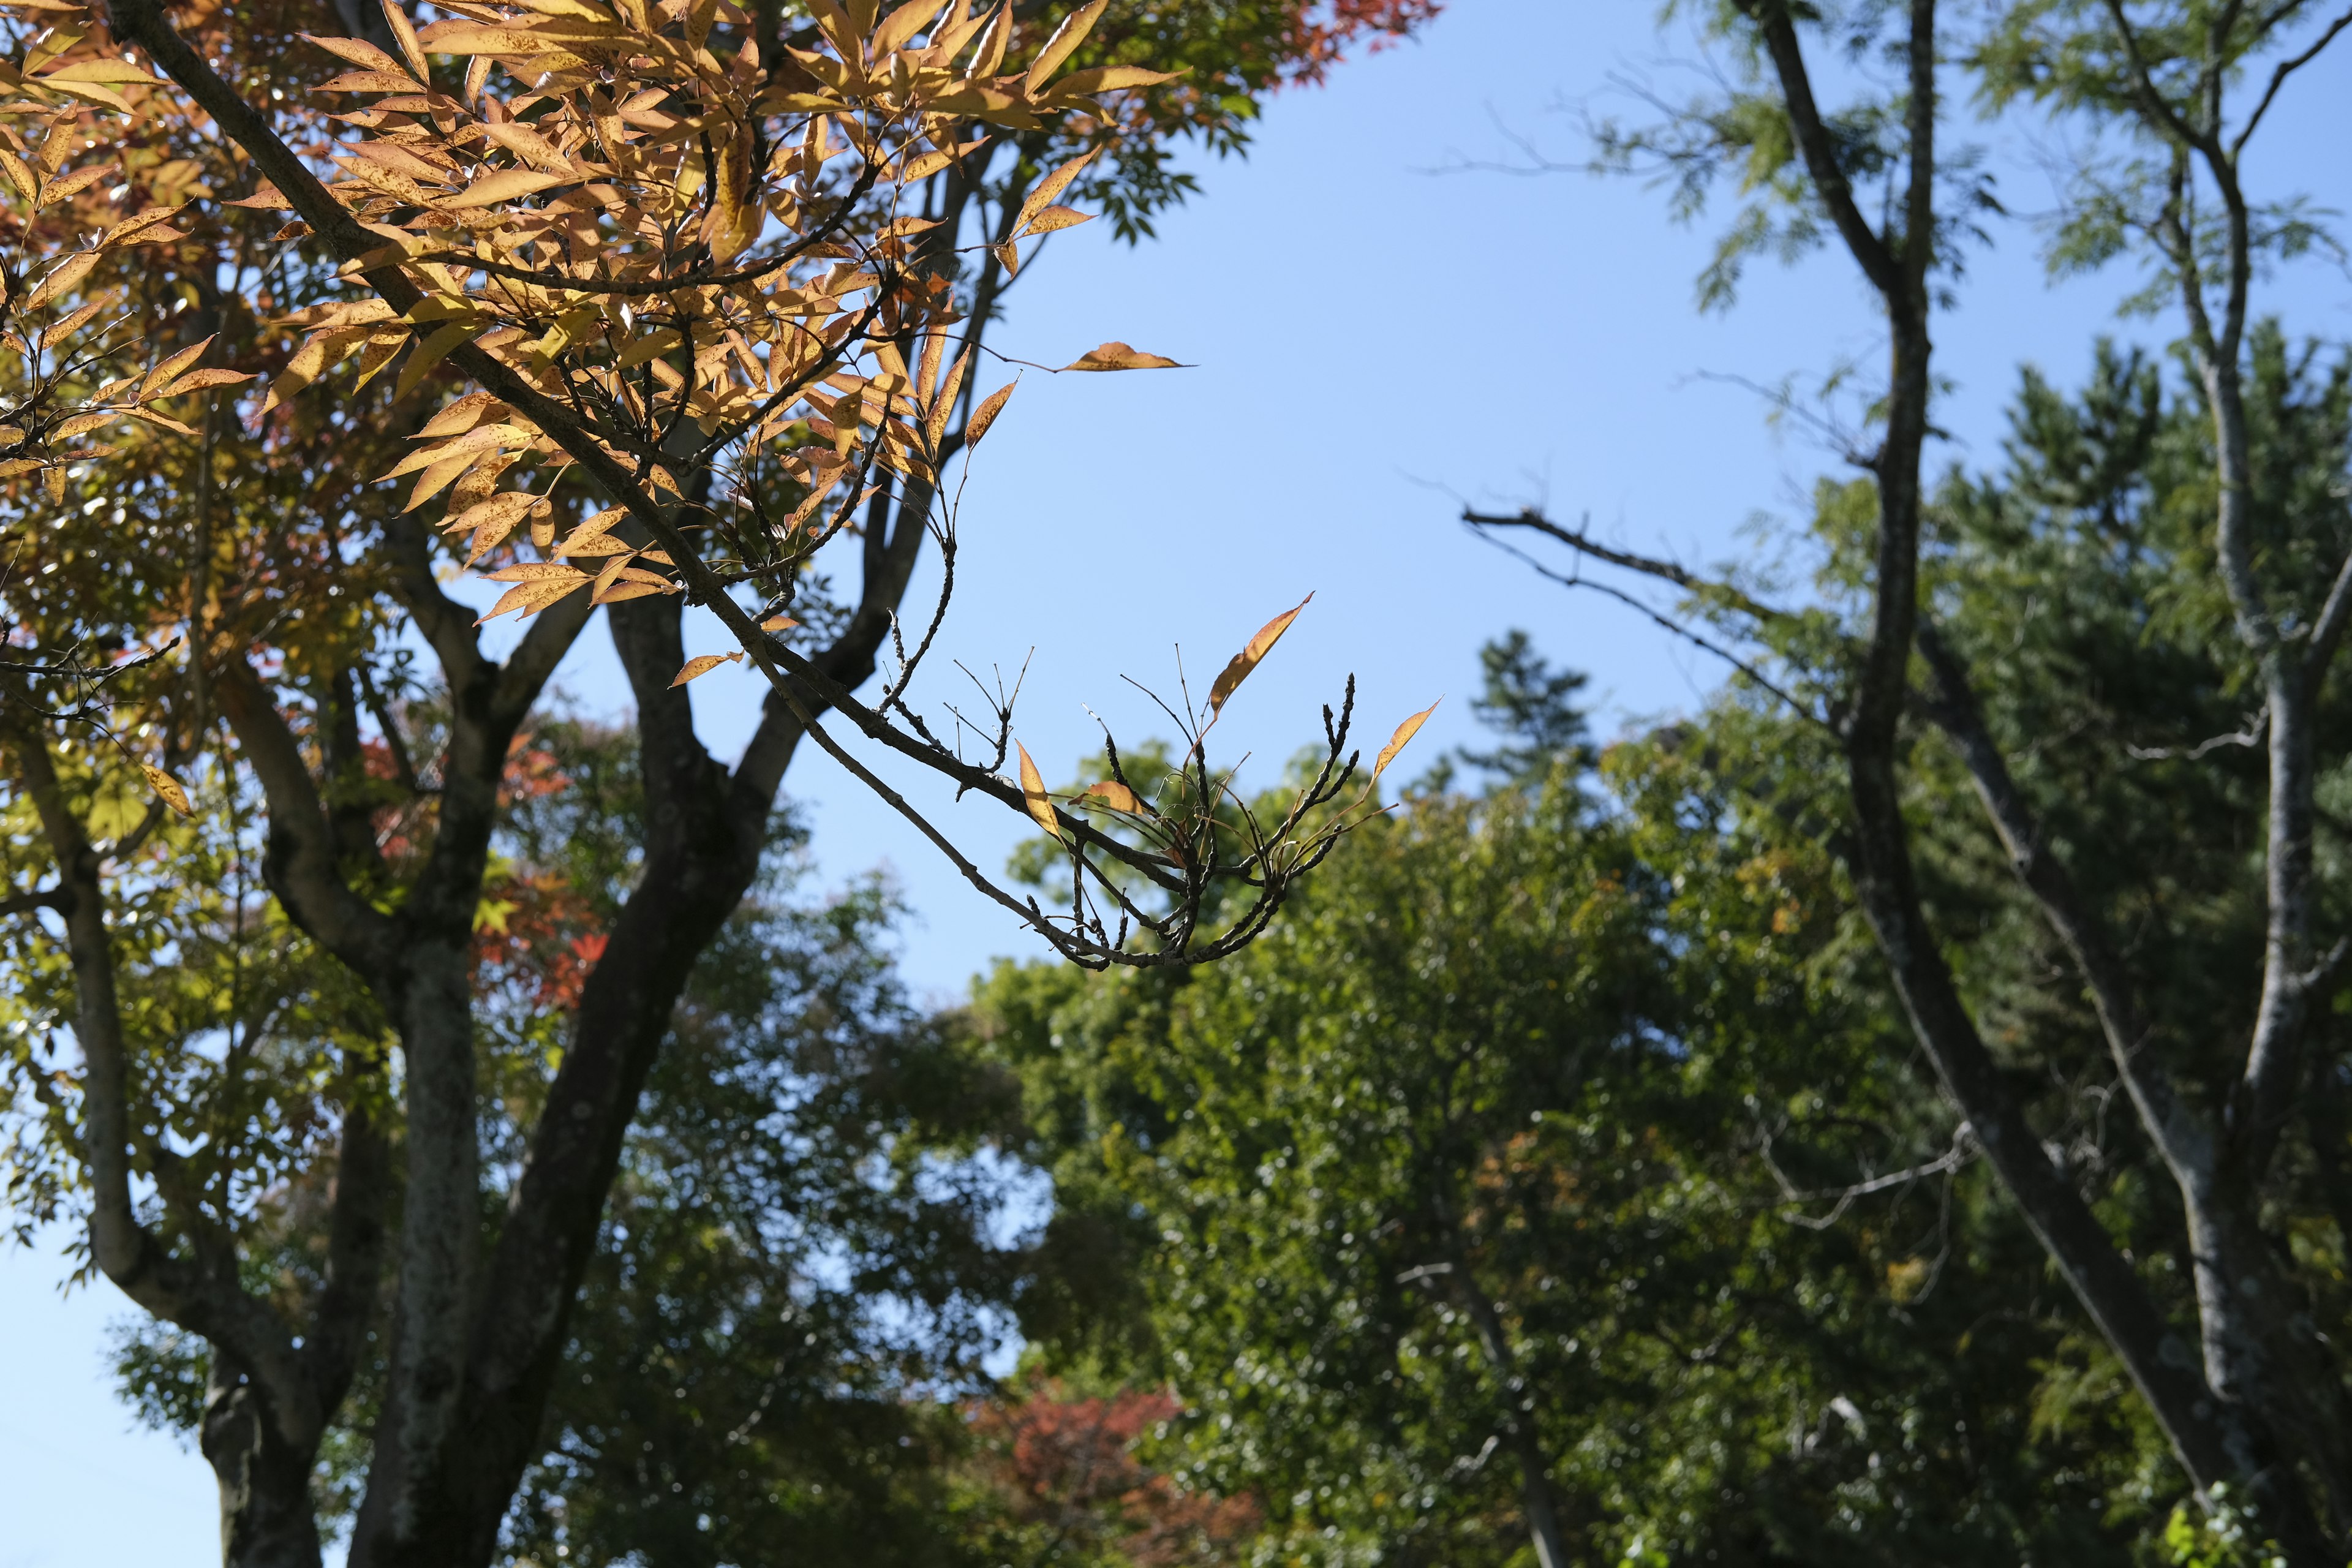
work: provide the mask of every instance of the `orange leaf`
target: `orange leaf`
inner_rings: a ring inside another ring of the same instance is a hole
[[[1165,357],[1139,351],[1123,342],[1110,342],[1102,344],[1063,369],[1066,371],[1105,372],[1152,368],[1191,368]]]
[[[992,394],[976,407],[966,426],[965,442],[967,448],[975,447],[992,426],[1015,388],[1018,382],[1007,384]]]
[[[214,341],[213,335],[171,355],[154,367],[142,381],[140,396],[143,399],[195,363]]]
[[[1025,808],[1030,816],[1057,840],[1065,840],[1065,834],[1045,789],[1041,776],[1025,747],[1016,743],[1019,758],[1019,771]]]
[[[447,208],[467,208],[499,205],[562,184],[577,182],[578,176],[556,174],[538,171],[511,169],[493,174],[475,182],[464,191],[442,203]]]
[[[170,808],[182,816],[192,816],[192,805],[184,789],[171,773],[155,765],[141,763],[141,771],[150,787]]]
[[[1055,205],[1042,208],[1031,217],[1019,237],[1024,237],[1043,235],[1075,226],[1092,220],[1093,216],[1065,205]]]
[[[1105,780],[1090,784],[1081,791],[1076,798],[1083,803],[1090,798],[1099,801],[1109,809],[1130,815],[1144,815],[1144,809],[1140,801],[1129,787],[1116,781]]]
[[[1311,592],[1299,605],[1268,622],[1230,662],[1213,685],[1209,700],[1213,714],[1218,712],[1237,689],[1272,648],[1312,597]]]
[[[1408,718],[1398,726],[1389,742],[1378,755],[1372,775],[1376,781],[1410,742],[1440,704],[1433,703],[1430,707]]]
[[[327,37],[303,33],[299,37],[349,64],[367,70],[403,75],[404,69],[400,62],[373,44],[352,37]]]
[[[687,661],[675,679],[670,683],[672,688],[680,686],[726,663],[740,661],[743,657],[740,650],[721,655],[698,656]]]
[[[223,385],[240,384],[258,379],[254,373],[243,373],[224,369],[205,369],[191,373],[153,395],[156,399],[177,396],[187,393]]]
[[[1094,0],[1091,4],[1068,17],[1051,37],[1032,64],[1023,85],[1025,95],[1034,99],[1050,77],[1082,44],[1108,7],[1109,0]]]

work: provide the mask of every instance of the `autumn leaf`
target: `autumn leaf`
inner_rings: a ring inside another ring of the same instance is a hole
[[[93,252],[82,252],[70,256],[53,268],[22,302],[22,309],[28,310],[40,309],[76,286],[94,268],[99,257]]]
[[[1108,0],[1092,0],[1091,4],[1066,18],[1032,63],[1024,83],[1024,93],[1034,100],[1052,76],[1083,43],[1108,6]]]
[[[516,169],[498,172],[475,182],[459,194],[440,204],[448,208],[467,208],[502,205],[557,185],[579,182],[578,174],[559,174],[532,170]]]
[[[673,689],[685,684],[710,671],[726,663],[740,661],[743,656],[740,650],[719,655],[703,655],[688,659],[670,684]]]
[[[1028,222],[1018,237],[1026,237],[1048,234],[1092,221],[1092,216],[1065,205],[1049,205],[1039,210]]]
[[[1104,780],[1090,784],[1079,792],[1076,799],[1078,803],[1097,802],[1108,809],[1129,815],[1144,815],[1144,805],[1129,786],[1114,780]]]
[[[1017,385],[1017,382],[1006,384],[989,395],[976,407],[966,426],[965,442],[967,448],[976,446],[991,427]]]
[[[1069,371],[1104,372],[1154,368],[1191,368],[1169,358],[1139,351],[1123,342],[1111,342],[1101,344],[1062,370]]]
[[[1234,692],[1255,668],[1312,598],[1311,592],[1300,605],[1269,621],[1229,663],[1213,684],[1209,700],[1212,713],[1219,712]]]
[[[152,764],[141,763],[141,772],[152,792],[180,816],[192,816],[192,804],[184,787],[169,772]]]
[[[157,400],[218,386],[246,384],[258,379],[255,373],[237,372],[226,369],[205,369],[191,373],[152,395]]]
[[[1439,703],[1433,703],[1429,708],[1409,717],[1399,725],[1390,740],[1378,755],[1371,777],[1376,781],[1395,758],[1402,751],[1434,711]]]
[[[1034,820],[1057,840],[1066,840],[1064,831],[1045,788],[1041,775],[1026,749],[1016,742],[1019,758],[1019,772],[1025,809]]]

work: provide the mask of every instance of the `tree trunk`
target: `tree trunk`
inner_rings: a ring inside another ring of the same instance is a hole
[[[316,1451],[298,1452],[278,1434],[264,1407],[261,1394],[225,1352],[215,1346],[200,1434],[200,1447],[215,1472],[218,1488],[223,1568],[320,1568],[320,1543],[310,1486]]]

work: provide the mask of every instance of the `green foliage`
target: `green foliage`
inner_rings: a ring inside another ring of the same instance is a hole
[[[1723,782],[1740,768],[1804,768],[1805,753],[1735,706],[1699,734],[1664,735],[1612,754],[1605,810],[1572,765],[1476,799],[1433,793],[1349,840],[1255,948],[1185,981],[1001,965],[976,993],[976,1041],[1022,1077],[1033,1159],[1054,1173],[1056,1229],[1083,1265],[1023,1304],[1023,1324],[1049,1358],[1172,1384],[1186,1408],[1155,1452],[1192,1492],[1264,1500],[1259,1561],[1504,1563],[1526,1552],[1518,1434],[1530,1431],[1580,1560],[1861,1563],[1932,1538],[1939,1563],[2119,1562],[2145,1497],[2102,1489],[2095,1455],[2114,1436],[2115,1390],[2070,1425],[2033,1428],[2034,1362],[2060,1353],[2069,1307],[1979,1168],[1938,1159],[1953,1134],[1928,1086],[1888,1064],[1895,1025],[1843,923],[1826,856]],[[1913,1166],[1922,1173],[1841,1201],[1844,1187]]]

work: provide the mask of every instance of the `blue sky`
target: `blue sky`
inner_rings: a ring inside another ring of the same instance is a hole
[[[1230,709],[1219,734],[1269,770],[1317,732],[1317,709],[1355,671],[1368,741],[1443,693],[1447,702],[1415,745],[1420,761],[1470,740],[1479,643],[1522,626],[1556,661],[1591,671],[1607,733],[1694,706],[1721,671],[1614,604],[1548,587],[1459,530],[1457,497],[1505,507],[1537,500],[1636,545],[1711,562],[1754,550],[1741,525],[1759,511],[1788,518],[1831,458],[1799,431],[1771,428],[1755,395],[1711,376],[1773,383],[1875,354],[1874,321],[1849,268],[1834,256],[1754,267],[1736,310],[1701,318],[1691,308],[1712,229],[1667,225],[1661,195],[1631,182],[1430,171],[1514,155],[1505,128],[1573,163],[1581,153],[1571,105],[1633,112],[1607,79],[1689,46],[1654,32],[1650,5],[1458,0],[1425,39],[1342,68],[1326,88],[1277,100],[1246,161],[1204,162],[1202,195],[1132,251],[1093,225],[1059,237],[1013,299],[998,342],[1015,356],[1055,364],[1113,338],[1197,365],[1182,372],[1027,379],[980,455],[966,501],[958,602],[924,696],[954,700],[952,659],[1013,669],[1036,649],[1015,731],[1056,781],[1097,743],[1087,703],[1128,737],[1162,732],[1119,675],[1171,686],[1177,643],[1198,686],[1268,617],[1314,590],[1316,601]],[[59,1300],[54,1253],[0,1253],[0,1568],[123,1563],[180,1568],[216,1562],[209,1473],[170,1440],[137,1432],[102,1384],[102,1326],[125,1307],[108,1286]],[[1950,461],[1991,463],[2021,362],[2071,383],[2084,371],[2096,331],[2166,332],[2112,320],[2124,277],[2048,285],[2021,224],[1978,257],[1937,335]],[[993,955],[1043,952],[835,765],[806,747],[785,786],[809,817],[823,879],[888,867],[914,908],[902,964],[923,993],[951,999]],[[2341,205],[2352,67],[2338,57],[2287,107],[2251,174],[2266,189],[2306,188]],[[2352,284],[2308,266],[2284,273],[2269,295],[2299,331],[2351,337]],[[893,770],[985,868],[1000,866],[1024,822],[977,798],[959,806]],[[706,733],[721,751],[739,745],[757,700],[752,678],[726,668],[696,683]],[[594,633],[559,679],[583,708],[612,710],[625,700],[607,645]],[[2047,208],[2052,194],[2022,142],[2004,132],[1995,163],[2011,210]],[[727,646],[707,626],[696,652]]]

